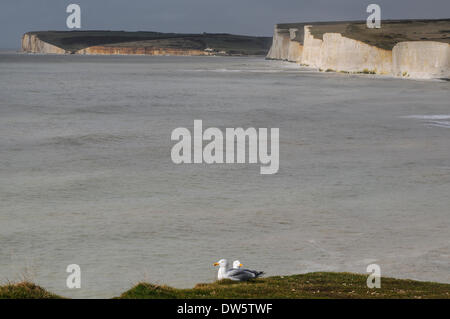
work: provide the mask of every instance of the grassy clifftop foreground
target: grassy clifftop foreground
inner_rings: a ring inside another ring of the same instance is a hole
[[[64,298],[57,295],[51,293],[41,287],[29,282],[22,282],[15,284],[9,284],[4,286],[0,286],[0,299],[59,299]]]
[[[367,275],[344,273],[329,273],[321,272],[301,275],[282,276],[263,278],[249,282],[239,283],[226,280],[207,284],[199,284],[191,289],[179,289],[145,283],[138,284],[117,298],[122,299],[234,299],[245,298],[252,299],[281,298],[285,299],[336,298],[389,298],[401,299],[450,298],[450,284],[445,284],[388,278],[382,278],[380,289],[368,289],[366,285]],[[0,287],[0,299],[11,298],[44,299],[63,298],[46,291],[32,283],[20,283]]]

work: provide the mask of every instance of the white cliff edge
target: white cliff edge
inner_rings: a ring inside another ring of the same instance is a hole
[[[314,38],[310,31],[313,26],[305,24],[304,31],[303,44],[296,40],[296,33],[299,29],[280,29],[275,27],[272,46],[266,58],[270,59],[283,60],[294,62],[323,70],[340,72],[381,74],[421,79],[444,78],[450,78],[450,44],[432,41],[414,41],[397,43],[392,50],[386,50],[352,39],[343,36],[339,33],[324,33],[322,39]]]
[[[22,38],[22,52],[32,53],[55,54],[65,54],[66,52],[65,50],[41,40],[34,34],[24,34]]]

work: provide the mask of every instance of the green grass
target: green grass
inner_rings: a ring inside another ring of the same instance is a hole
[[[450,284],[444,284],[387,278],[381,278],[381,289],[368,289],[366,283],[367,275],[363,275],[347,273],[329,273],[321,272],[301,275],[285,276],[262,278],[249,282],[240,283],[227,280],[208,284],[199,284],[191,289],[178,289],[146,283],[141,283],[121,295],[119,298],[128,298],[139,299],[143,298],[152,299],[164,298],[183,299],[199,298],[218,299],[256,298],[260,299],[271,298],[295,299],[300,298],[408,298],[412,299],[433,298],[449,298]]]
[[[40,287],[32,283],[28,282],[20,282],[22,283],[8,284],[4,286],[0,286],[0,299],[59,299],[63,297],[61,297],[51,293]]]
[[[331,298],[336,299],[349,298],[353,299],[357,298],[418,299],[430,298],[434,299],[441,298],[450,299],[450,284],[445,284],[388,278],[381,278],[381,289],[368,289],[366,283],[367,275],[347,273],[337,273],[320,272],[300,275],[270,277],[242,283],[226,280],[203,284],[197,284],[193,289],[180,289],[147,283],[140,283],[116,298],[125,299],[264,299],[272,298],[279,299],[304,299]],[[62,297],[55,295],[36,285],[28,282],[9,284],[5,286],[0,286],[0,299],[53,299]]]

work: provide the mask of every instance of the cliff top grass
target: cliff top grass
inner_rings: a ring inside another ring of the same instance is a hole
[[[44,289],[30,282],[20,282],[22,283],[8,284],[4,286],[0,286],[0,299],[61,299],[62,297],[56,295],[51,293]]]
[[[323,39],[323,33],[340,33],[342,36],[363,42],[383,49],[390,50],[399,42],[410,41],[435,41],[439,42],[450,43],[450,19],[441,19],[437,20],[381,20],[381,28],[377,29],[369,29],[366,25],[366,21],[319,22],[303,23],[294,23],[278,24],[276,28],[287,30],[290,28],[297,28],[302,31],[305,25],[312,25],[310,31],[313,36],[318,39]],[[298,32],[295,40],[299,42],[303,43],[303,32],[299,32]]]
[[[266,55],[271,45],[271,38],[267,37],[257,37],[226,34],[212,34],[208,33],[198,34],[163,33],[157,32],[148,32],[140,31],[136,32],[118,31],[38,31],[36,32],[28,32],[27,35],[35,35],[41,40],[56,46],[70,52],[75,52],[81,49],[94,46],[151,47],[192,49],[203,50],[207,48],[212,48],[218,51],[225,51],[230,54],[255,55]]]
[[[191,289],[177,289],[166,286],[160,286],[147,283],[141,283],[121,295],[119,298],[126,298],[139,299],[143,298],[152,299],[252,299],[262,299],[273,298],[277,299],[324,298],[340,299],[345,298],[406,298],[410,299],[435,298],[450,298],[450,284],[444,284],[387,278],[381,278],[381,289],[368,289],[366,283],[367,275],[363,275],[347,273],[335,273],[320,272],[301,275],[283,276],[261,278],[247,282],[236,282],[225,280],[207,284],[199,284]]]
[[[217,281],[213,283],[197,284],[193,289],[181,289],[141,282],[115,299],[270,299],[316,299],[320,298],[331,299],[436,299],[450,299],[450,284],[446,284],[408,280],[404,280],[382,277],[380,289],[368,289],[366,283],[367,275],[344,273],[317,272],[299,275],[268,277],[246,282],[235,282],[228,280]],[[30,282],[0,286],[0,299],[58,299],[63,297],[53,294]]]

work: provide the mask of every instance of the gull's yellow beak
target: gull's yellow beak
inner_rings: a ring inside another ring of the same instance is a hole
[[[216,262],[212,265],[215,266],[219,266],[219,264],[220,263]]]
[[[243,264],[239,264],[239,267],[243,267]]]

